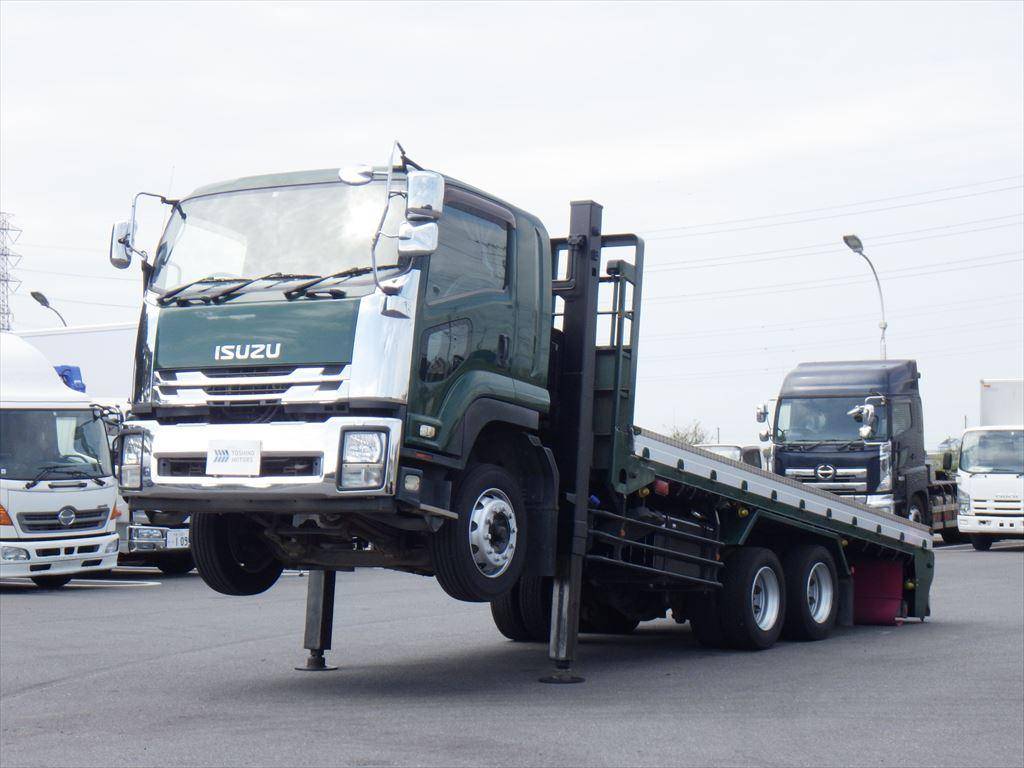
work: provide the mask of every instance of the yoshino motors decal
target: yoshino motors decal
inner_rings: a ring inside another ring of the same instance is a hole
[[[238,344],[225,344],[215,346],[214,355],[215,360],[252,360],[275,359],[280,357],[282,345],[279,341],[274,343]]]

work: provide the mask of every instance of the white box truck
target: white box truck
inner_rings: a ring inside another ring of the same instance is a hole
[[[86,396],[65,386],[45,356],[14,334],[4,333],[0,335],[0,578],[29,577],[39,588],[62,588],[76,573],[109,571],[117,564],[118,538],[115,528],[117,491],[104,424],[97,410]]]
[[[1024,379],[983,379],[980,383],[980,426],[965,430],[961,442],[958,474],[959,492],[958,529],[969,537],[974,548],[982,551],[990,549],[993,543],[1001,538],[1024,537]]]
[[[133,379],[134,352],[138,329],[135,323],[122,323],[58,328],[20,332],[19,335],[43,353],[53,366],[72,365],[79,367],[91,402],[126,408]],[[118,522],[121,564],[154,565],[169,574],[186,573],[193,568],[189,542],[188,515],[171,512],[130,512],[123,502],[120,506],[126,513]]]

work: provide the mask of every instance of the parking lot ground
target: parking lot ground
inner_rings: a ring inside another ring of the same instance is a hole
[[[495,765],[768,765],[1021,766],[1024,762],[1024,545],[1004,541],[985,554],[964,546],[939,548],[930,621],[899,626],[842,628],[826,643],[783,643],[761,654],[700,649],[687,626],[664,620],[645,624],[631,637],[583,636],[579,669],[588,682],[573,686],[542,686],[536,679],[547,672],[546,647],[508,642],[494,630],[487,606],[452,602],[431,579],[379,571],[339,574],[332,672],[309,674],[292,671],[301,662],[305,577],[289,573],[266,595],[245,599],[217,596],[195,575],[169,578],[152,569],[119,569],[106,579],[76,580],[59,593],[11,582],[0,586],[0,766],[213,765]]]

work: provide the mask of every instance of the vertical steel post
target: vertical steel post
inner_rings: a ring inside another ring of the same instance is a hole
[[[324,671],[338,669],[326,664],[324,652],[331,649],[335,595],[336,575],[335,570],[318,569],[309,571],[308,576],[304,647],[310,652],[304,666],[295,667],[300,671]]]
[[[555,666],[554,673],[541,681],[555,683],[583,682],[571,672],[577,645],[583,562],[586,550],[591,467],[593,458],[593,424],[596,338],[599,282],[601,269],[601,238],[602,206],[591,201],[572,202],[567,258],[572,259],[568,279],[555,288],[564,301],[562,367],[559,401],[567,405],[559,417],[559,475],[572,483],[566,483],[571,504],[560,503],[559,524],[559,550],[553,586],[552,617],[548,654]]]

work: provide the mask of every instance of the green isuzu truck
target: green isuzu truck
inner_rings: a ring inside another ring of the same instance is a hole
[[[308,669],[326,669],[324,651],[330,647],[336,572],[376,566],[432,577],[456,600],[490,602],[496,626],[513,640],[548,642],[556,680],[570,680],[578,632],[625,632],[670,612],[706,645],[762,649],[780,637],[824,639],[836,625],[927,616],[934,560],[930,532],[916,523],[641,429],[633,424],[644,248],[637,236],[603,234],[600,204],[572,202],[568,236],[553,238],[538,218],[479,189],[417,165],[397,146],[388,164],[242,178],[201,188],[169,205],[167,225],[152,257],[135,247],[135,213],[111,232],[111,262],[121,269],[140,258],[145,296],[139,326],[130,415],[117,444],[120,491],[134,510],[189,513],[195,562],[206,584],[225,595],[253,595],[272,587],[284,568],[309,569],[305,639]]]

